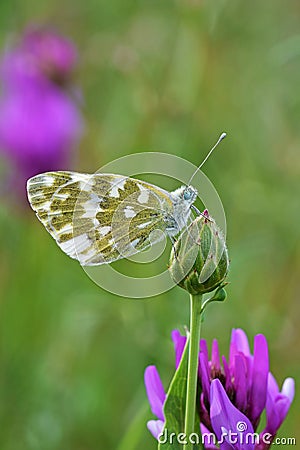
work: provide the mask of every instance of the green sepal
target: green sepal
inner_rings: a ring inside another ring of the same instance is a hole
[[[204,302],[201,309],[201,314],[202,314],[209,303],[216,302],[222,302],[226,300],[227,296],[227,294],[224,288],[224,287],[229,283],[225,282],[221,284],[214,293],[212,297],[209,298],[205,301]]]

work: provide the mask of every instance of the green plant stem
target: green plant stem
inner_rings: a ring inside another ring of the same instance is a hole
[[[186,450],[193,450],[193,445],[190,441],[189,437],[195,432],[195,423],[196,401],[197,388],[198,366],[199,344],[200,340],[201,318],[202,295],[194,295],[190,294],[190,326],[189,349],[188,367],[187,388],[186,400],[185,419],[185,429],[186,443],[183,448]]]

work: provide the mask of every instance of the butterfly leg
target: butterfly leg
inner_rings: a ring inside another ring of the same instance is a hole
[[[201,216],[205,218],[207,220],[211,222],[211,221],[207,215],[206,215],[199,210],[195,205],[191,205],[191,209],[199,216]]]
[[[173,252],[176,260],[178,260],[178,254],[175,246],[176,242],[176,239],[171,235],[169,235],[170,240],[172,245]]]

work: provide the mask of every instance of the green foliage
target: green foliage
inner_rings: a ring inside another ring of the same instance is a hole
[[[165,424],[164,433],[166,431],[169,438],[166,443],[159,444],[158,449],[161,450],[178,450],[182,448],[177,439],[179,434],[184,432],[185,418],[186,390],[187,382],[188,360],[188,344],[189,340],[187,339],[183,355],[179,366],[172,380],[167,393],[167,397],[164,408],[164,412],[166,420]],[[176,438],[172,441],[170,436],[175,434]]]
[[[299,354],[299,232],[300,116],[299,87],[299,0],[281,0],[244,2],[233,0],[95,1],[50,0],[14,2],[2,0],[0,4],[0,41],[3,48],[10,44],[12,33],[18,33],[28,23],[51,23],[74,40],[79,48],[79,69],[74,81],[82,87],[86,133],[81,145],[78,161],[71,169],[93,172],[107,162],[132,152],[161,151],[181,156],[196,164],[200,162],[221,131],[228,131],[228,137],[203,169],[218,190],[226,211],[228,226],[228,245],[231,261],[226,304],[212,303],[205,313],[203,335],[209,342],[216,336],[226,352],[231,327],[244,327],[250,337],[259,332],[266,334],[270,343],[272,370],[279,380],[288,375],[296,377],[300,370]],[[143,385],[143,372],[146,365],[153,363],[161,367],[163,379],[173,370],[173,355],[169,340],[170,330],[188,323],[188,305],[185,292],[178,288],[152,300],[142,301],[121,299],[102,291],[89,280],[76,262],[63,255],[35,217],[24,196],[18,209],[2,186],[9,169],[2,162],[1,175],[0,239],[0,331],[0,450],[115,450],[146,397]],[[280,434],[299,438],[300,404],[298,397]],[[136,449],[154,449],[157,445],[141,420]],[[144,267],[133,263],[133,276],[143,276]],[[175,189],[174,181],[160,179],[160,186]]]
[[[184,446],[180,443],[184,441],[184,436],[180,437],[180,434],[184,434],[185,422],[186,390],[187,383],[189,338],[188,337],[180,364],[171,382],[167,393],[167,397],[164,408],[164,412],[166,420],[163,432],[162,441],[158,446],[158,450],[180,450]],[[195,432],[199,437],[199,418],[196,417]],[[200,446],[194,445],[194,450],[198,450]]]

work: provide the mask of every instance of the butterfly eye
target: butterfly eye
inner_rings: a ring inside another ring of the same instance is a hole
[[[183,196],[185,201],[186,200],[190,200],[192,196],[192,193],[190,189],[186,189],[188,190],[185,190]]]

